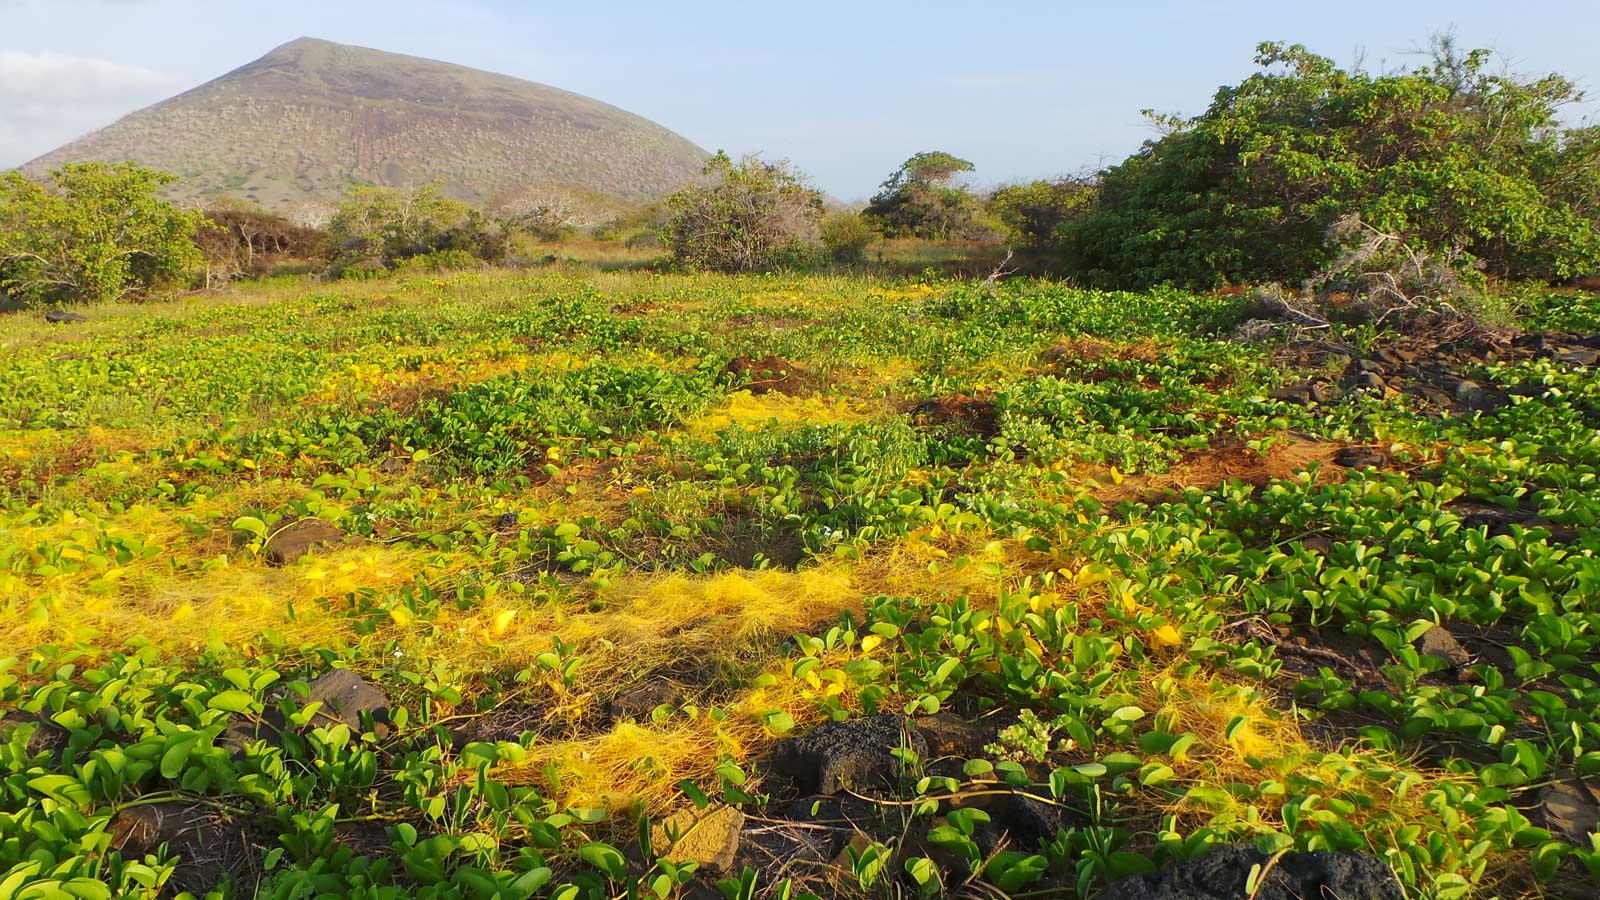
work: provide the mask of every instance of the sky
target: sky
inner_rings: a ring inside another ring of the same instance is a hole
[[[1595,0],[1403,0],[1309,3],[1284,0],[941,2],[587,2],[364,0],[0,0],[0,167],[17,165],[125,114],[231,70],[294,38],[308,36],[428,57],[522,77],[591,96],[660,122],[705,148],[788,159],[840,200],[864,199],[909,155],[938,148],[972,160],[980,184],[1080,173],[1121,159],[1154,134],[1139,111],[1197,114],[1219,86],[1249,76],[1254,46],[1264,40],[1298,41],[1345,64],[1362,57],[1370,68],[1404,64],[1431,33],[1452,28],[1465,46],[1492,48],[1518,73],[1562,72],[1600,96],[1600,3]],[[1600,103],[1587,103],[1566,113],[1573,121],[1600,116]]]

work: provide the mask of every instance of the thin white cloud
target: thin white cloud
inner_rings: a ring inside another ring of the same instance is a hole
[[[44,52],[0,51],[0,166],[18,165],[80,135],[110,123],[114,118],[168,95],[176,85],[172,78],[154,71],[107,60]]]

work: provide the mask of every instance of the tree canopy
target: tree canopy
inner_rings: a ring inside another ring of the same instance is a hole
[[[236,277],[262,277],[286,259],[317,260],[330,256],[329,236],[321,230],[304,226],[254,205],[232,200],[220,200],[208,207],[192,238],[205,259],[207,284]]]
[[[988,213],[1006,231],[1006,237],[1022,249],[1032,252],[1047,252],[1055,248],[1060,229],[1070,221],[1085,214],[1092,208],[1097,195],[1095,186],[1084,179],[1059,178],[1003,185],[989,193],[986,204]]]
[[[1262,43],[1255,58],[1262,70],[1235,87],[1220,88],[1206,112],[1189,120],[1154,116],[1169,132],[1103,175],[1096,208],[1066,229],[1064,249],[1069,264],[1087,283],[1137,288],[1167,282],[1204,287],[1227,281],[1295,280],[1310,276],[1339,255],[1333,225],[1353,218],[1435,256],[1513,277],[1565,278],[1595,270],[1600,253],[1595,204],[1600,177],[1594,132],[1564,132],[1558,127],[1557,108],[1580,97],[1572,81],[1553,75],[1531,80],[1489,72],[1487,51],[1460,52],[1446,39],[1437,43],[1431,63],[1411,70],[1379,74],[1345,69],[1297,44]]]
[[[340,205],[329,223],[329,234],[338,255],[336,264],[349,269],[363,265],[393,265],[396,261],[451,250],[479,259],[495,260],[506,253],[503,231],[484,217],[482,213],[445,195],[441,184],[430,184],[408,189],[377,186],[360,186],[351,191]]]
[[[158,191],[177,177],[124,162],[115,164],[89,163],[69,164],[51,172],[49,184],[35,183],[14,170],[0,175],[0,287],[13,298],[27,305],[109,302],[148,290],[199,262],[199,252],[190,238],[202,218],[199,213],[180,210],[158,197]]]
[[[757,271],[795,262],[811,254],[819,239],[819,223],[823,207],[822,195],[808,184],[803,175],[784,162],[748,156],[736,161],[720,151],[708,163],[704,172],[714,180],[709,186],[691,186],[667,198],[670,217],[665,230],[665,241],[678,262],[692,268],[720,271]]]
[[[975,170],[974,163],[942,151],[925,151],[912,156],[884,182],[863,213],[889,237],[915,237],[938,240],[965,236],[972,226],[977,204],[971,193],[953,182],[957,175]]]

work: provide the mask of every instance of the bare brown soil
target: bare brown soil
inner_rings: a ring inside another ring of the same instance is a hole
[[[920,426],[950,425],[966,432],[988,438],[999,434],[999,412],[994,401],[988,397],[957,394],[932,399],[917,406],[909,412],[914,423]]]
[[[1261,488],[1275,479],[1287,479],[1316,466],[1315,481],[1320,484],[1342,482],[1348,470],[1335,462],[1335,457],[1351,446],[1339,442],[1321,441],[1287,433],[1272,440],[1265,452],[1258,452],[1236,441],[1191,454],[1167,473],[1126,476],[1118,483],[1104,472],[1094,475],[1099,487],[1092,492],[1097,499],[1109,503],[1156,498],[1164,493],[1181,491],[1190,487],[1210,489],[1229,481],[1238,481]]]
[[[724,370],[724,374],[733,378],[736,388],[758,395],[777,393],[793,396],[803,395],[814,388],[812,374],[782,357],[770,356],[754,360],[741,356],[732,360]]]

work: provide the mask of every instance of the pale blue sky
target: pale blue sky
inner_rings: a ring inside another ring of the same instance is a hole
[[[234,68],[302,34],[440,59],[528,78],[596,97],[658,121],[705,147],[789,158],[836,197],[863,198],[904,158],[923,149],[943,149],[971,158],[983,183],[1074,172],[1125,156],[1150,134],[1138,110],[1192,113],[1201,110],[1216,87],[1248,76],[1254,44],[1265,39],[1300,42],[1346,63],[1363,50],[1369,66],[1400,62],[1433,31],[1453,26],[1463,44],[1501,49],[1516,71],[1568,73],[1600,94],[1600,0],[1452,0],[1342,0],[1336,3],[1249,0],[965,3],[941,2],[684,3],[337,0],[0,0],[0,166],[17,164],[134,109]],[[1592,102],[1572,115],[1589,115],[1600,106]]]

